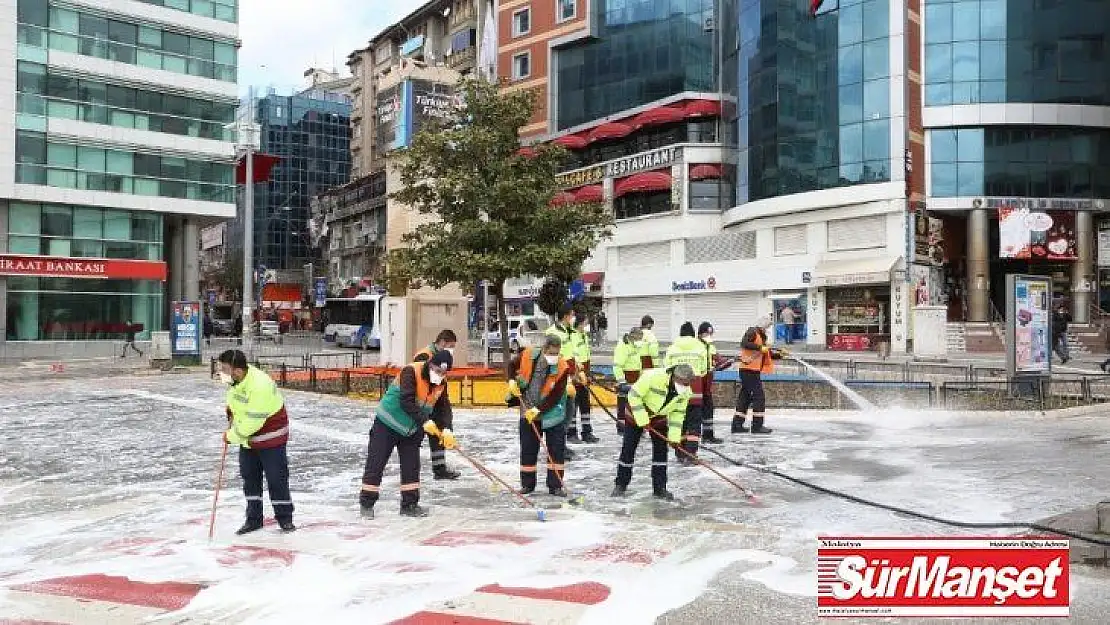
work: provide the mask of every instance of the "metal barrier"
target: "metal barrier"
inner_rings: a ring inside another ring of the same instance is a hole
[[[1048,379],[982,380],[966,383],[944,383],[941,387],[942,406],[946,409],[969,410],[1051,410],[1110,402],[1110,382],[1103,376],[1080,376],[1076,377],[1055,377]]]

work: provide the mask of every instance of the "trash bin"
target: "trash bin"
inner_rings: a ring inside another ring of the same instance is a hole
[[[155,362],[160,361],[169,361],[172,357],[170,334],[168,331],[151,332],[151,338],[150,359]]]

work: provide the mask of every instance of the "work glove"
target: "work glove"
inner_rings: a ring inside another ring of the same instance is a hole
[[[681,428],[674,427],[670,427],[668,430],[668,434],[667,438],[668,442],[672,445],[680,445],[682,441],[682,435]]]
[[[780,360],[786,356],[787,352],[784,350],[776,349],[771,351],[771,356],[773,360]]]
[[[439,428],[437,424],[430,419],[423,424],[423,429],[428,435],[437,437],[438,438],[442,438],[442,433]]]
[[[568,397],[572,399],[576,397],[577,392],[576,387],[572,384],[568,384],[566,391]]]
[[[456,449],[457,445],[456,437],[450,429],[443,429],[440,436],[443,447],[448,450]]]
[[[588,385],[588,380],[586,375],[584,371],[578,373],[576,377],[578,384],[585,386]]]
[[[765,346],[761,346],[760,351],[765,354],[769,353],[770,352],[770,348],[768,346],[764,345]]]
[[[618,384],[617,391],[618,389],[618,394],[623,395],[627,395],[632,388],[631,384],[623,382]]]
[[[525,420],[530,424],[534,423],[537,418],[540,414],[538,408],[533,407],[524,412],[524,416]]]
[[[508,386],[508,391],[511,396],[516,397],[521,397],[521,390],[517,381],[514,379],[509,381]]]

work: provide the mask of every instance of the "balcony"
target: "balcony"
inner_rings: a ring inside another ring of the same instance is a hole
[[[476,47],[471,47],[451,54],[446,57],[446,65],[450,68],[457,71],[461,69],[474,67],[476,60]]]

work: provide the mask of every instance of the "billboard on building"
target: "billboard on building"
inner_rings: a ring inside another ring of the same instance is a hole
[[[1000,258],[1009,259],[1077,260],[1074,213],[1069,211],[1032,211],[1026,208],[1006,206],[998,208]]]
[[[380,92],[375,104],[375,125],[376,149],[380,153],[407,147],[418,132],[433,124],[450,118],[458,106],[453,85],[417,79],[410,79]]]

